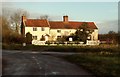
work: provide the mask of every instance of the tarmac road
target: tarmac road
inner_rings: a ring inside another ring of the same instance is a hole
[[[47,55],[40,53],[36,53],[32,51],[30,52],[32,53],[26,53],[22,51],[15,51],[3,50],[2,53],[2,69],[3,67],[2,72],[2,74],[5,75],[42,75],[46,76],[53,75],[78,75],[82,77],[85,75],[86,76],[92,76],[92,74],[85,70],[79,67],[74,64],[68,62],[64,60],[51,55]]]

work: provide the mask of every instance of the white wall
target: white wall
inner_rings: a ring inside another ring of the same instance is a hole
[[[41,27],[37,27],[37,31],[33,31],[33,27],[25,27],[25,34],[29,32],[33,35],[31,36],[37,36],[37,40],[40,40],[42,35],[47,34],[49,34],[49,29],[51,28],[47,27],[43,27],[46,29],[43,31],[41,31]]]
[[[93,40],[97,41],[98,39],[98,29],[94,29],[94,31],[91,35],[91,40]]]
[[[45,31],[41,31],[41,27],[37,27],[37,31],[33,31],[33,27],[25,27],[25,34],[29,32],[33,35],[31,36],[37,36],[37,40],[40,40],[42,36],[42,35],[49,34],[50,35],[49,40],[56,40],[57,38],[57,36],[63,36],[63,35],[67,36],[71,34],[76,32],[76,29],[51,29],[48,27],[44,27],[45,29]],[[98,29],[94,29],[94,31],[91,35],[91,40],[96,40],[97,42],[98,38]],[[57,30],[61,30],[60,34],[59,32],[58,34]]]
[[[71,34],[76,32],[76,29],[50,29],[50,33],[51,37],[54,37],[53,41],[54,40],[56,40],[57,36],[63,36],[63,35],[67,36]],[[58,34],[57,30],[61,30],[60,34],[59,32]]]

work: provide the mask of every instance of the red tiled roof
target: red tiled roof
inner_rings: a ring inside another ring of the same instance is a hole
[[[50,28],[53,29],[76,29],[80,27],[84,22],[71,22],[71,21],[67,23],[61,21],[61,22],[52,21],[48,22],[50,23]],[[96,24],[95,26],[94,22],[87,22],[88,24],[88,28],[93,29],[97,29]]]
[[[27,27],[49,27],[50,24],[50,28],[53,29],[76,29],[80,27],[84,22],[78,22],[70,21],[66,23],[67,22],[59,21],[48,21],[44,19],[45,20],[39,19],[27,19],[27,21],[25,23]],[[95,26],[94,22],[85,22],[88,23],[88,28],[93,29],[97,29],[96,24]]]
[[[49,27],[48,22],[47,20],[37,19],[27,19],[27,21],[25,23],[27,27]]]

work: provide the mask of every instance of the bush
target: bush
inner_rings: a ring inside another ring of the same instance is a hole
[[[25,38],[19,34],[14,32],[10,33],[10,34],[3,37],[2,36],[2,40],[3,38],[2,43],[11,44],[22,44],[25,40]]]
[[[29,31],[26,35],[26,44],[32,44],[32,34],[29,33]]]

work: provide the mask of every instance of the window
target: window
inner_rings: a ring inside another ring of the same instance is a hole
[[[33,40],[37,40],[37,36],[33,36]]]
[[[61,36],[57,36],[57,38],[61,38]]]
[[[37,31],[37,27],[33,27],[33,31]]]
[[[89,31],[86,31],[86,33],[89,33]]]
[[[68,31],[64,31],[64,35],[67,36],[69,35],[69,32]]]
[[[61,33],[61,30],[57,30],[58,33]]]
[[[90,40],[91,40],[91,36],[88,36],[87,39]]]
[[[42,26],[41,31],[45,31],[45,28],[43,27]]]
[[[80,31],[83,31],[83,29],[80,29]]]

